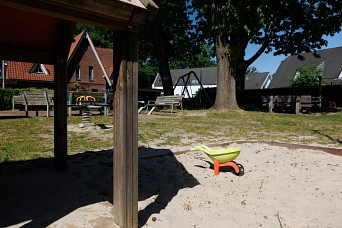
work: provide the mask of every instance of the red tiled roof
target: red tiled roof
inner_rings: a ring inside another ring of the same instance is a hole
[[[71,45],[68,57],[68,60],[72,54],[77,46],[77,45],[82,37],[83,37],[83,34],[87,31],[85,30],[84,30],[75,37],[74,36],[74,40]]]
[[[110,76],[112,74],[113,70],[113,50],[111,49],[95,47],[95,49],[99,57],[108,76]]]
[[[32,81],[54,81],[54,69],[53,65],[44,64],[45,69],[49,72],[47,75],[43,74],[31,74],[30,72],[35,63],[21,62],[11,61],[7,61],[7,69],[6,73],[7,75],[7,79],[25,80]],[[113,71],[113,50],[111,49],[102,48],[94,47],[99,57],[109,78]],[[69,53],[68,58],[69,59],[83,36],[83,35],[88,31],[84,30],[74,38],[74,42],[71,45]]]
[[[10,61],[6,61],[7,65],[6,71],[6,75],[7,79],[25,80],[34,81],[53,81],[54,79],[54,66],[52,65],[44,64],[45,69],[47,70],[48,74],[34,74],[30,73],[31,70],[35,63],[22,62]]]

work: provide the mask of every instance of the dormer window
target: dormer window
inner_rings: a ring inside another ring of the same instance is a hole
[[[30,73],[31,74],[43,74],[47,75],[48,73],[46,69],[43,64],[39,64],[37,63],[31,68]]]
[[[339,74],[338,79],[342,79],[342,69]]]
[[[295,74],[294,79],[296,79],[300,74],[301,73],[297,70]]]

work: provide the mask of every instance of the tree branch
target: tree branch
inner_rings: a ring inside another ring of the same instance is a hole
[[[247,64],[247,66],[251,65],[257,58],[259,58],[262,53],[264,53],[264,52],[269,45],[271,41],[274,36],[277,29],[277,27],[275,24],[272,29],[272,30],[268,36],[265,35],[264,41],[265,39],[265,41],[259,49],[252,57],[245,61],[244,60],[244,64]]]

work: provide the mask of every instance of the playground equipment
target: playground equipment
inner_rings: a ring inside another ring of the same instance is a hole
[[[227,166],[229,166],[233,168],[236,175],[240,176],[244,175],[244,167],[240,164],[239,164],[232,160],[234,160],[239,155],[242,148],[229,148],[219,149],[215,150],[210,148],[209,147],[204,145],[200,145],[190,149],[192,151],[196,150],[200,150],[204,152],[214,163],[214,175],[218,175],[220,171],[220,167]]]
[[[80,96],[76,98],[76,104],[81,105],[82,103],[82,102],[87,104],[91,103],[89,104],[95,104],[96,100],[96,98],[92,96]]]
[[[192,74],[195,77],[196,81],[199,85],[201,89],[200,91],[202,92],[203,91],[204,93],[211,105],[212,106],[214,105],[206,91],[197,75],[194,71],[190,71],[190,72],[180,77],[179,78],[175,83],[173,90],[177,87],[179,83],[183,85],[183,90],[182,88],[181,95],[184,95],[182,96],[190,98],[192,97],[192,93],[189,92],[188,87],[191,87],[191,82],[190,78]]]

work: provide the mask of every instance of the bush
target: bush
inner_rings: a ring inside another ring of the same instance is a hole
[[[322,75],[323,71],[322,69],[317,69],[317,66],[315,65],[307,65],[298,69],[297,70],[298,74],[293,78],[290,78],[290,85],[293,87],[315,87],[319,86],[319,77]],[[322,85],[328,84],[323,80],[321,81]]]
[[[196,91],[196,94],[194,98],[189,98],[183,99],[183,106],[187,108],[185,109],[208,109],[212,107],[211,103],[210,102],[204,92],[199,89],[200,90]],[[208,95],[213,103],[215,102],[216,94],[216,88],[206,88],[205,90]]]
[[[20,89],[4,88],[6,89],[0,89],[0,110],[10,110],[12,107],[12,97],[15,96],[20,95],[21,91]]]

